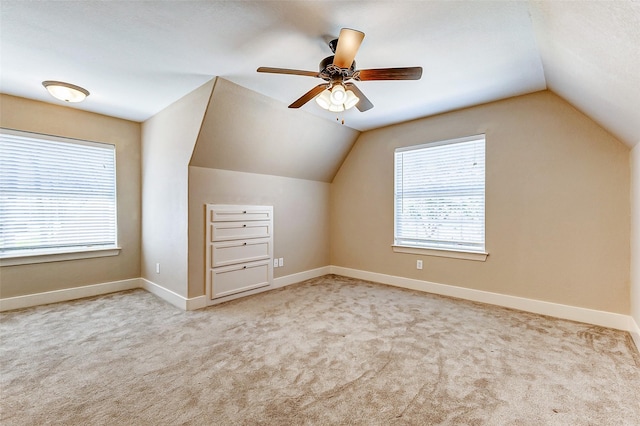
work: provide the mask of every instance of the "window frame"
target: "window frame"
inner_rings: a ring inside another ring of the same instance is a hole
[[[34,132],[1,127],[0,133],[24,138],[70,144],[94,146],[110,146],[113,151],[114,165],[113,173],[114,179],[114,215],[115,239],[114,244],[97,246],[77,246],[36,249],[17,250],[13,252],[0,252],[0,267],[9,266],[83,259],[113,256],[119,255],[121,248],[119,244],[118,209],[117,176],[117,146],[113,143],[99,142],[67,137],[58,136]]]
[[[475,135],[452,139],[437,141],[416,145],[399,147],[394,150],[394,163],[393,167],[394,171],[393,195],[394,203],[394,231],[392,248],[394,252],[421,255],[480,261],[484,262],[489,254],[486,248],[486,134],[477,134]],[[485,162],[484,177],[484,189],[483,228],[484,232],[483,239],[483,247],[476,249],[465,247],[456,248],[425,244],[426,245],[412,245],[406,242],[398,243],[397,226],[398,228],[397,208],[398,196],[396,192],[397,186],[396,177],[397,179],[396,159],[398,153],[403,152],[432,148],[442,146],[474,141],[482,139],[484,144],[484,158]]]

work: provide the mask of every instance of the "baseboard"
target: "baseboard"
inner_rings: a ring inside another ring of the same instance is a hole
[[[140,287],[149,292],[157,296],[167,302],[183,310],[194,310],[206,307],[206,296],[201,296],[193,298],[186,298],[174,292],[148,280],[144,278],[140,278],[141,283]]]
[[[275,278],[272,288],[279,288],[328,274],[334,274],[386,284],[394,286],[484,303],[560,318],[628,331],[640,353],[640,327],[633,317],[620,314],[577,307],[466,288],[395,276],[336,266],[327,266]],[[196,310],[207,306],[206,295],[193,298],[186,298],[144,278],[134,278],[124,280],[14,297],[0,299],[0,312],[96,296],[121,291],[142,288],[182,310]]]
[[[372,281],[399,287],[484,303],[495,305],[543,315],[601,326],[630,332],[632,318],[626,315],[577,307],[531,299],[436,283],[401,277],[336,266],[330,266],[331,273],[344,276]]]
[[[310,279],[329,274],[330,272],[329,266],[318,268],[288,275],[274,279],[271,285],[254,289],[240,293],[233,294],[223,297],[217,298],[209,302],[205,301],[206,306],[212,306],[248,296],[266,292]]]
[[[134,278],[126,280],[103,283],[72,288],[0,299],[0,312],[42,305],[67,301],[132,289],[141,288],[157,296],[167,302],[183,310],[197,310],[207,306],[206,295],[190,298],[186,298],[174,292],[144,278]],[[272,288],[282,287],[330,273],[330,267],[328,266],[280,277],[275,279]]]
[[[629,332],[637,348],[639,353],[640,353],[640,325],[635,320],[633,317],[630,317],[629,324],[630,322],[629,329],[630,327]]]
[[[0,299],[0,311],[5,311],[67,301],[106,294],[121,291],[133,289],[140,287],[140,278],[130,279],[103,283],[39,293]]]
[[[202,295],[197,297],[186,299],[186,310],[189,311],[201,309],[206,307],[207,305],[207,299],[206,295]]]
[[[326,266],[318,268],[275,278],[273,284],[272,288],[278,288],[286,286],[307,280],[325,275],[330,274],[331,268],[330,266]]]

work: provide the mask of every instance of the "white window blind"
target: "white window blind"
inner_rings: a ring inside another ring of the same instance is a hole
[[[397,149],[395,153],[395,245],[412,247],[438,249],[483,252],[485,248],[485,135],[471,137]]]
[[[0,256],[64,252],[78,250],[117,247],[115,149],[114,145],[74,140],[2,129],[0,133]]]

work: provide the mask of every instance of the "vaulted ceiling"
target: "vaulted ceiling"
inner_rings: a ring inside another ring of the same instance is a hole
[[[326,43],[344,27],[355,28],[367,34],[356,58],[358,68],[421,66],[425,69],[421,81],[362,82],[358,85],[376,107],[362,114],[354,108],[339,116],[352,129],[365,130],[549,88],[582,111],[631,147],[640,141],[640,2],[636,0],[592,1],[373,1],[200,1],[34,2],[2,0],[0,11],[0,92],[54,103],[41,85],[42,80],[60,80],[83,86],[92,93],[86,101],[73,107],[142,122],[216,75],[281,102],[283,108],[321,81],[310,77],[256,73],[258,66],[316,70],[321,59],[332,54]],[[310,102],[302,110],[336,122],[336,116]]]

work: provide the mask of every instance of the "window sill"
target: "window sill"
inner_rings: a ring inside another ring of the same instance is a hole
[[[82,259],[113,256],[119,255],[121,247],[111,247],[109,248],[90,249],[92,248],[76,249],[72,251],[58,252],[36,252],[4,255],[0,257],[0,266],[10,266],[30,264],[55,262]]]
[[[436,249],[413,247],[406,246],[392,245],[393,251],[397,253],[403,253],[442,257],[478,261],[484,262],[489,254],[485,252],[479,252],[443,249]]]

